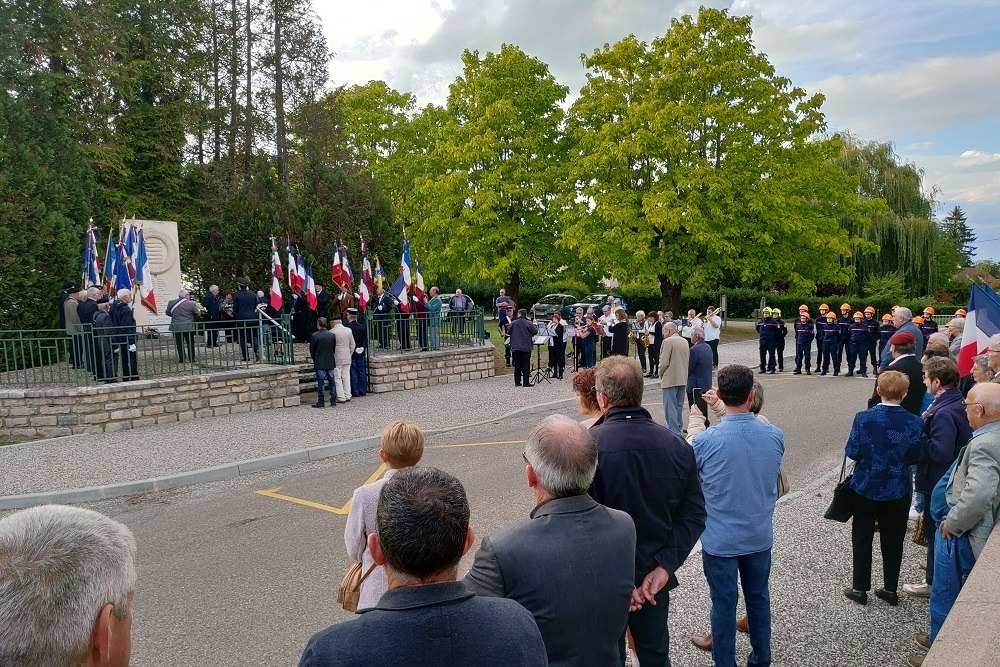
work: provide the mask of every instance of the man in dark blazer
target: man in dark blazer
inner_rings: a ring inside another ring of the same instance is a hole
[[[205,310],[203,316],[205,323],[207,339],[206,344],[207,347],[218,347],[218,336],[221,319],[221,302],[219,298],[219,287],[215,284],[211,285],[207,294],[203,297],[202,306]]]
[[[362,664],[368,667],[395,667],[399,665],[476,665],[481,667],[546,666],[545,647],[532,615],[513,599],[478,597],[456,579],[459,561],[473,544],[475,534],[469,524],[470,509],[464,488],[454,476],[434,468],[412,467],[398,471],[382,488],[376,513],[376,532],[368,536],[368,547],[375,563],[384,566],[389,586],[376,607],[361,609],[356,619],[333,625],[310,638],[299,663],[300,667],[327,667]]]
[[[249,283],[243,276],[237,277],[238,290],[233,296],[233,317],[238,328],[239,342],[243,362],[249,361],[248,350],[248,342],[252,347],[256,361],[260,362],[259,349],[259,326],[258,303],[257,297],[249,288]]]
[[[550,666],[601,667],[624,664],[618,643],[626,627],[635,573],[635,528],[628,514],[601,506],[586,493],[597,468],[597,447],[592,437],[578,422],[564,415],[551,415],[531,432],[524,451],[528,486],[533,490],[535,505],[529,520],[483,540],[472,568],[463,581],[468,589],[478,594],[515,599],[532,613],[544,640]]]
[[[518,310],[516,319],[509,326],[510,348],[513,360],[515,386],[530,387],[534,385],[530,382],[531,356],[533,344],[533,337],[538,334],[538,327],[527,318],[527,310],[522,308]]]
[[[909,380],[909,388],[907,394],[901,402],[902,407],[913,414],[919,416],[926,388],[923,382],[922,366],[915,354],[915,346],[916,336],[908,330],[903,330],[895,333],[889,340],[889,349],[892,359],[883,370],[893,370],[901,372],[907,375]],[[869,409],[882,402],[876,391],[874,392],[868,403]]]
[[[318,401],[311,407],[322,408],[325,404],[325,383],[329,383],[331,407],[336,407],[337,399],[334,374],[335,362],[336,338],[329,328],[329,321],[324,317],[318,317],[317,322],[317,331],[313,333],[310,339],[310,355],[312,359],[317,380],[317,391]]]
[[[656,423],[642,406],[643,378],[640,366],[633,358],[611,356],[601,361],[596,372],[597,399],[603,414],[590,431],[597,443],[599,454],[597,471],[589,494],[600,504],[627,512],[633,520],[637,535],[633,605],[642,607],[630,613],[628,625],[635,643],[638,662],[644,667],[670,667],[668,623],[669,591],[678,585],[676,571],[684,562],[705,528],[706,509],[693,450],[679,435]],[[625,633],[620,638],[621,651],[624,655]]]

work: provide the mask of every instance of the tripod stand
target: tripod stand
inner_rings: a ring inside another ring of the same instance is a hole
[[[532,372],[531,377],[532,384],[536,385],[543,380],[547,383],[551,383],[548,369],[543,370],[541,363],[541,348],[548,343],[550,336],[544,335],[538,335],[533,338],[533,343],[536,349],[536,369]]]

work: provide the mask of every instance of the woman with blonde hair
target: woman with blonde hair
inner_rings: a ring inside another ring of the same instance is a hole
[[[419,427],[412,422],[400,420],[387,425],[381,434],[379,458],[388,468],[383,476],[376,481],[357,488],[353,494],[344,534],[345,545],[349,555],[362,563],[362,571],[365,575],[360,589],[359,610],[375,606],[387,589],[387,579],[383,567],[375,565],[367,545],[368,535],[376,532],[376,512],[379,496],[383,486],[399,469],[414,466],[421,460],[424,450],[424,435]]]

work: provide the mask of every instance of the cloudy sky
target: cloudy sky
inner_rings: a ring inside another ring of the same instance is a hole
[[[767,54],[778,73],[810,92],[823,92],[827,99],[824,109],[831,132],[847,129],[866,140],[891,141],[900,155],[924,169],[926,190],[935,192],[940,218],[956,205],[962,206],[979,238],[977,257],[1000,260],[1000,0],[735,0],[731,2],[690,2],[682,0],[367,0],[363,2],[315,0],[332,51],[331,82],[336,86],[382,79],[395,89],[415,93],[420,104],[444,102],[449,84],[460,74],[462,50],[497,51],[502,43],[511,43],[547,63],[556,78],[576,95],[586,78],[579,56],[630,34],[648,42],[666,31],[672,18],[697,11],[700,3],[729,8],[734,14],[751,15],[756,47]]]

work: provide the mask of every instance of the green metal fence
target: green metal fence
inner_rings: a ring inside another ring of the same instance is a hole
[[[295,356],[289,317],[271,321],[263,315],[256,321],[196,322],[190,331],[170,333],[166,327],[106,328],[98,329],[83,324],[80,334],[71,336],[62,330],[17,330],[0,332],[0,388],[13,388],[55,386],[80,386],[182,375],[198,374],[248,368],[256,364],[295,364]]]
[[[451,313],[446,317],[431,319],[427,313],[401,313],[397,311],[384,315],[376,313],[367,318],[370,354],[383,354],[476,346],[484,345],[485,334],[483,309],[478,307],[464,313]]]

